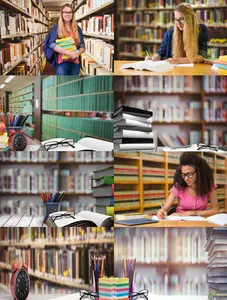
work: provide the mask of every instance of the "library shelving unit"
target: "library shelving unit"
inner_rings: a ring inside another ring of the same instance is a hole
[[[24,7],[21,7],[18,1],[1,0],[1,10],[0,14],[2,21],[0,35],[1,46],[0,49],[0,74],[3,75],[9,74],[20,75],[40,75],[41,72],[45,65],[45,59],[43,51],[42,51],[45,35],[48,31],[48,14],[41,0],[40,1],[34,0],[28,0],[24,1]],[[11,53],[15,53],[12,58]],[[9,22],[10,26],[7,26]]]
[[[58,229],[49,230],[48,228],[40,229],[35,228],[31,229],[20,228],[14,229],[6,228],[0,230],[1,239],[0,244],[1,251],[0,258],[0,263],[1,285],[7,289],[9,286],[9,279],[11,275],[12,263],[15,261],[22,261],[27,264],[31,281],[31,290],[35,291],[40,294],[43,288],[54,291],[55,294],[68,293],[81,289],[92,290],[91,261],[91,257],[95,255],[106,255],[106,272],[108,276],[113,275],[113,229],[109,228],[104,229],[84,228]]]
[[[153,111],[153,126],[156,142],[161,146],[173,146],[203,143],[223,146],[227,146],[227,118],[226,85],[227,81],[225,77],[213,76],[198,77],[184,76],[180,77],[176,76],[143,76],[127,76],[123,78],[119,77],[114,77],[115,103],[115,109],[121,105],[125,104],[130,106]]]
[[[31,152],[15,153],[6,153],[2,152],[0,155],[1,183],[0,188],[1,192],[0,201],[0,208],[1,212],[8,215],[13,214],[20,214],[37,216],[45,214],[40,195],[40,191],[52,191],[65,190],[64,200],[62,200],[60,210],[64,210],[73,211],[77,213],[82,210],[95,210],[95,198],[92,197],[92,186],[93,172],[113,165],[113,157],[112,152],[95,152],[87,151],[85,152],[69,152],[71,153],[63,152],[43,152],[35,153]],[[33,183],[31,187],[29,181]]]
[[[38,141],[44,141],[56,138],[73,138],[76,142],[84,137],[91,137],[106,141],[113,141],[113,122],[112,117],[114,106],[113,81],[113,76],[48,76],[50,77],[35,76],[29,82],[29,87],[33,86],[33,90],[26,92],[26,76],[24,82],[24,88],[19,91],[14,90],[12,94],[9,91],[5,93],[5,112],[9,111],[13,113],[20,112],[27,112],[34,113],[34,123],[30,120],[31,127],[27,129],[33,132],[32,126],[34,129],[34,138]]]
[[[33,137],[34,135],[34,84],[31,84],[15,92],[9,93],[7,94],[8,100],[7,111],[12,112],[29,114],[30,115],[26,123],[24,128],[24,132],[29,136]]]
[[[111,74],[113,70],[114,40],[114,0],[89,0],[73,0],[74,8],[76,12],[76,19],[79,26],[81,26],[85,40],[86,52],[82,56],[82,73],[87,74],[95,75],[99,75],[103,74],[107,75]]]
[[[227,10],[226,2],[221,0],[215,1],[202,1],[193,0],[185,1],[164,1],[160,0],[156,1],[125,1],[117,0],[117,20],[116,24],[117,44],[115,51],[116,55],[116,59],[143,59],[146,55],[146,50],[152,56],[158,49],[162,41],[164,34],[168,28],[173,27],[173,23],[172,23],[174,7],[183,2],[189,3],[193,8],[198,18],[199,23],[204,23],[207,27],[209,36],[208,49],[208,56],[211,58],[216,58],[227,53],[227,39],[225,38],[227,33],[227,25],[225,20],[226,8]]]
[[[115,214],[120,214],[126,212],[137,212],[141,213],[146,212],[156,214],[157,210],[163,205],[169,194],[169,191],[173,185],[173,179],[176,168],[179,164],[179,158],[182,152],[156,152],[150,153],[146,152],[114,153],[114,164],[115,174],[114,179],[115,187],[115,191],[114,195],[115,199],[114,208]],[[227,212],[227,157],[220,154],[201,152],[201,156],[208,161],[213,170],[215,182],[217,185],[217,197],[219,204],[219,212]],[[177,201],[173,204],[177,206]]]
[[[207,295],[207,289],[206,271],[208,263],[207,259],[207,255],[205,251],[206,235],[205,229],[199,228],[194,229],[190,228],[186,229],[180,228],[165,228],[167,229],[158,228],[154,229],[150,228],[132,228],[128,229],[124,228],[115,228],[115,243],[114,247],[115,267],[115,276],[121,276],[123,271],[123,257],[136,257],[135,274],[135,278],[134,282],[136,292],[146,288],[151,293],[163,295]]]

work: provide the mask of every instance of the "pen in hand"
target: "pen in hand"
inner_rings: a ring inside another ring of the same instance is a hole
[[[149,54],[147,50],[146,53],[145,61],[146,60],[152,60],[152,59]]]

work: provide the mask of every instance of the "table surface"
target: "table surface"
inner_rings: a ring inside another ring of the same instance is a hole
[[[219,225],[212,223],[208,221],[184,221],[178,220],[180,221],[164,220],[160,220],[160,221],[156,223],[144,224],[145,225],[128,226],[115,223],[114,222],[114,227],[220,227]]]
[[[160,72],[142,71],[131,69],[126,69],[122,70],[121,71],[120,66],[124,64],[134,63],[137,61],[120,61],[116,60],[114,63],[114,75],[122,76],[131,75],[146,75],[150,76],[157,75],[184,75],[197,76],[214,75],[218,75],[218,71],[215,70],[211,68],[212,66],[213,65],[205,64],[197,64],[196,63],[194,67],[174,67],[171,71],[165,72]]]
[[[44,224],[43,225],[44,216],[35,216],[29,215],[31,216],[21,215],[0,215],[0,227],[45,227],[48,225]]]
[[[28,300],[52,300],[56,299],[61,300],[79,300],[79,294],[77,293],[75,294],[67,295],[61,296],[63,295],[55,295],[51,294],[47,295],[48,294],[33,295],[31,293],[27,299]],[[174,300],[178,299],[187,300],[207,300],[208,298],[208,296],[190,296],[170,295],[159,295],[149,294],[149,300]],[[0,294],[0,299],[3,300],[12,300],[12,295]],[[143,299],[145,298],[141,298],[139,299]]]

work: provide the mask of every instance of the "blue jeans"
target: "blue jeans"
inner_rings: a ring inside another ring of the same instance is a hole
[[[72,62],[67,61],[57,65],[57,68],[56,75],[78,75],[80,74],[80,70],[81,64],[77,64]]]

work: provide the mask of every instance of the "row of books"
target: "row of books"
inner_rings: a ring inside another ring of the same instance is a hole
[[[218,129],[205,129],[204,134],[204,143],[211,145],[220,145],[226,146],[227,144],[227,131],[223,131]]]
[[[150,228],[144,229],[137,228],[133,229],[115,230],[115,245],[116,261],[120,261],[124,257],[136,257],[137,263],[147,264],[158,263],[167,263],[171,264],[182,263],[196,264],[201,263],[207,263],[207,253],[205,252],[206,234],[205,230],[196,228],[198,229],[195,230],[191,228],[183,229],[180,228],[162,229],[155,230]]]
[[[36,0],[13,0],[9,1],[11,2],[23,10],[28,14],[32,15],[32,11],[34,6],[36,9],[36,5],[42,10],[43,14],[46,14],[46,10],[43,5],[42,1]]]
[[[181,3],[181,1],[179,0],[148,0],[150,1],[143,0],[139,1],[135,0],[124,0],[120,2],[120,7],[121,9],[144,8],[173,8]],[[202,0],[200,1],[190,0],[185,1],[196,8],[196,7],[201,5],[202,7],[207,6],[207,7],[212,6],[218,6],[223,5],[223,1],[221,0],[216,0],[218,1],[212,0]]]
[[[82,60],[82,69],[85,74],[92,75],[110,75],[109,71],[101,67],[96,63],[95,59],[93,59],[90,57],[86,55],[83,55],[81,56]]]
[[[130,25],[135,25],[147,27],[151,25],[160,26],[164,25],[165,29],[167,27],[175,26],[172,22],[174,15],[173,11],[149,11],[149,13],[145,11],[136,11],[134,12],[128,11],[124,12],[121,12],[120,17],[120,24],[125,26]],[[202,10],[197,9],[196,12],[197,18],[200,23],[204,23],[210,26],[211,24],[224,25],[226,18],[226,10],[222,9],[218,8],[213,10],[207,9],[200,9]],[[212,29],[210,37],[214,38],[213,32],[218,33],[218,30]],[[143,28],[139,28],[140,31]]]
[[[79,152],[75,152],[61,153],[61,158],[60,158],[62,162],[89,162],[113,162],[113,154],[112,152],[98,151],[81,151]]]
[[[226,241],[227,231],[225,228],[221,229],[215,228],[208,228],[207,231],[207,237],[206,250],[208,254],[208,261],[209,263],[207,267],[208,282],[209,288],[209,292],[208,299],[214,300],[219,299],[221,300],[227,298],[227,288],[226,279],[227,281],[226,272],[226,259],[227,261],[226,252],[227,248]]]
[[[78,141],[82,136],[87,136],[105,139],[111,141],[113,140],[113,120],[99,120],[94,119],[80,118],[43,114],[42,117],[42,132],[44,137],[48,137],[43,139],[46,140],[50,139],[50,137],[55,138],[74,138],[75,141]]]
[[[17,102],[17,103],[21,101],[32,100],[30,101],[34,100],[34,92],[33,91],[29,92],[24,92],[26,93],[20,96],[16,96],[14,93],[10,93],[9,96],[9,100],[11,104],[15,102]]]
[[[84,284],[88,284],[92,282],[92,274],[88,267],[91,262],[91,257],[95,256],[99,253],[105,255],[106,257],[105,273],[109,275],[113,275],[113,249],[111,245],[104,248],[102,244],[98,247],[91,246],[77,247],[76,250],[62,248],[62,249],[51,248],[39,249],[40,248],[32,249],[18,249],[11,247],[2,250],[0,254],[0,268],[11,266],[15,259],[22,261],[27,264],[29,274],[39,277],[46,275],[49,280],[56,280],[56,283],[61,280],[65,281],[65,283]]]
[[[119,77],[115,78],[114,85],[115,83],[115,91],[122,92],[134,92],[132,91],[141,92],[149,92],[147,93],[160,92],[168,93],[201,92],[201,81],[198,77],[188,76],[124,76],[123,80]],[[218,81],[215,75],[211,79],[216,82]]]
[[[216,100],[210,99],[212,100],[205,100],[204,103],[204,120],[206,121],[210,121],[223,122],[227,121],[227,102],[225,102],[221,100]]]
[[[38,23],[33,20],[25,18],[25,17],[20,14],[12,14],[6,11],[2,10],[0,13],[1,26],[0,27],[0,34],[1,38],[2,36],[6,37],[12,35],[16,35],[20,36],[20,34],[23,35],[32,35],[40,33],[47,32],[47,26],[41,23]]]
[[[9,246],[16,243],[16,244],[21,245],[25,244],[32,245],[38,244],[59,243],[63,243],[80,241],[84,241],[90,240],[91,244],[95,238],[105,239],[105,238],[109,239],[114,237],[113,228],[101,227],[84,227],[86,228],[79,227],[57,228],[45,227],[41,229],[29,227],[30,228],[2,228],[0,232],[0,240],[2,244],[8,244]]]
[[[158,51],[160,44],[154,44],[136,43],[135,41],[131,40],[132,43],[128,43],[127,44],[125,40],[120,43],[118,56],[122,57],[143,58],[146,56],[146,50],[151,56],[154,54]],[[208,58],[216,58],[220,56],[221,55],[225,55],[227,54],[227,50],[223,48],[208,48],[207,54],[208,53]],[[160,40],[159,43],[161,42]]]
[[[100,39],[85,39],[85,47],[87,52],[86,53],[92,57],[96,61],[98,65],[100,64],[106,69],[109,71],[112,71],[113,61],[114,50],[114,46],[111,44],[107,43],[104,41]]]
[[[78,24],[81,28],[84,34],[90,34],[101,35],[109,37],[114,36],[114,14],[110,15],[96,16],[90,18],[87,20],[82,20],[82,22]]]
[[[42,94],[43,98],[52,99],[50,98],[69,96],[76,96],[86,94],[92,94],[113,91],[113,76],[97,76],[99,77],[93,76],[84,77],[74,76],[61,76],[64,78],[60,78],[57,76],[50,76],[43,79],[42,82]]]
[[[80,6],[78,10],[76,12],[76,19],[81,18],[86,14],[88,14],[90,11],[98,9],[103,6],[104,6],[109,3],[111,3],[111,1],[109,0],[96,0],[98,1],[92,0],[87,0],[84,5]]]
[[[93,174],[92,172],[86,173],[79,172],[74,170],[62,170],[61,168],[60,173],[62,187],[66,192],[70,193],[87,194],[91,194],[92,192],[92,184]]]
[[[9,94],[9,99],[12,100],[17,97],[22,96],[25,94],[32,92],[33,92],[34,88],[34,84],[30,84],[18,90],[14,91]]]
[[[24,168],[20,168],[16,169],[12,168],[1,168],[0,183],[0,191],[4,193],[23,193],[36,194],[42,191],[49,190],[58,190],[58,183],[57,185],[58,176],[57,169],[53,169],[53,171],[47,170],[38,170],[36,171],[28,170]]]
[[[227,183],[226,176],[224,173],[216,173],[216,183],[219,184],[224,184],[225,185]]]
[[[109,92],[99,93],[87,95],[74,95],[70,97],[68,96],[58,97],[50,99],[45,97],[42,102],[43,102],[43,109],[46,110],[55,110],[59,111],[64,110],[78,111],[99,112],[113,112],[113,93],[114,92],[110,91]]]

